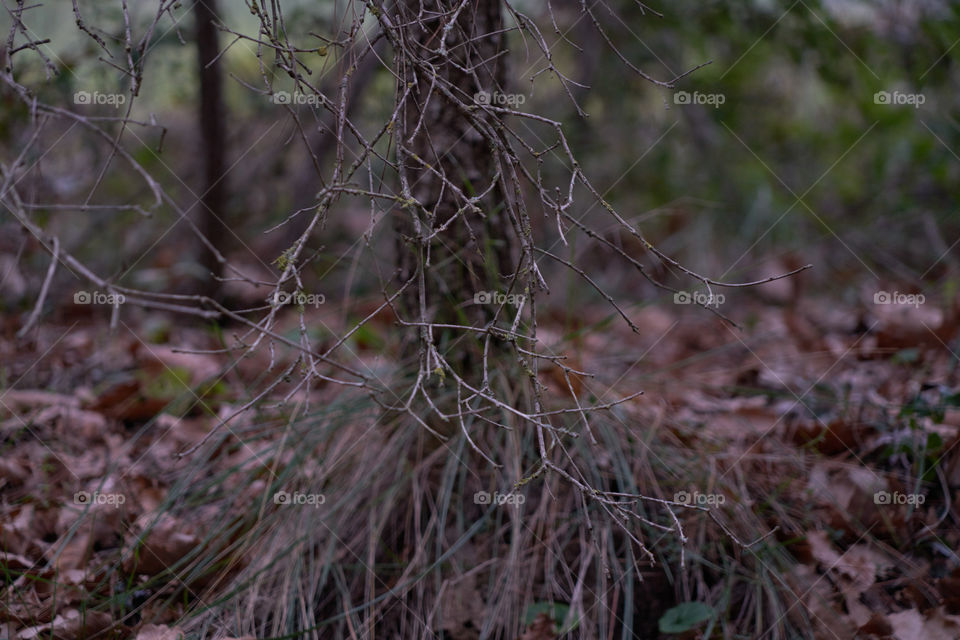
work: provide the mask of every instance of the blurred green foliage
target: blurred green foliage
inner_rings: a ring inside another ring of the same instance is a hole
[[[591,6],[617,54],[573,0],[552,3],[553,17],[544,4],[522,0],[513,6],[537,19],[559,69],[590,89],[571,88],[589,118],[581,118],[557,81],[541,71],[545,64],[528,35],[511,34],[511,73],[515,90],[529,94],[522,109],[560,119],[587,174],[613,205],[666,251],[701,272],[732,279],[771,270],[757,263],[779,255],[817,264],[814,276],[832,284],[876,279],[922,286],[949,276],[960,260],[948,249],[960,235],[954,185],[960,182],[960,135],[956,91],[960,5],[940,0],[823,0],[722,2],[715,0],[658,3],[656,15],[630,0]],[[263,91],[255,44],[224,33],[231,155],[244,161],[230,166],[230,201],[239,238],[254,238],[312,195],[301,175],[312,170],[292,120]],[[162,20],[152,34],[140,97],[135,101],[132,118],[169,127],[162,149],[160,127],[130,126],[123,137],[131,154],[188,208],[196,190],[196,76],[189,6],[180,6]],[[51,38],[44,51],[60,72],[50,80],[33,52],[17,54],[16,79],[48,103],[71,106],[70,97],[77,90],[128,91],[129,77],[104,61],[108,55],[76,26],[70,1],[56,0],[29,11],[26,22],[37,38]],[[97,238],[120,237],[138,261],[178,218],[166,207],[149,223],[135,213],[86,213],[87,227],[58,213],[52,216],[76,242],[70,249],[95,261],[112,256],[96,245]],[[110,153],[102,144],[79,141],[54,129],[49,135],[62,154],[45,154],[40,145],[26,163],[38,161],[62,202],[83,201]],[[301,47],[317,47],[316,33],[333,39],[343,23],[333,3],[284,2],[286,34]],[[124,164],[116,160],[89,202],[151,204],[150,192]],[[3,162],[12,161],[30,135],[28,108],[4,89],[0,125]],[[395,80],[385,71],[369,86],[353,118],[370,135],[390,114]],[[83,4],[83,17],[106,41],[115,65],[123,56],[124,21],[118,5]],[[255,37],[257,23],[245,3],[223,3],[224,24]],[[342,53],[335,45],[326,56],[304,55],[316,83],[337,67]],[[681,79],[673,89],[656,86],[631,71],[620,57],[665,82],[704,62],[712,63]],[[554,142],[548,128],[514,119],[513,125],[543,149]],[[337,217],[329,229],[344,236],[327,244],[332,256],[355,240],[357,230]],[[570,169],[555,157],[542,168],[550,184],[566,189]],[[152,19],[152,4],[131,7],[136,34],[143,34]],[[922,96],[923,104],[877,104],[878,91],[901,97]],[[600,220],[607,214],[581,191],[580,212]],[[317,127],[323,115],[303,105],[297,108],[306,130]],[[276,89],[291,90],[292,82],[265,60]],[[678,92],[710,101],[702,104],[678,104]],[[389,243],[390,226],[382,225],[380,242]],[[583,251],[588,243],[573,237],[573,251]],[[592,267],[627,270],[615,261]]]
[[[643,224],[668,232],[685,229],[674,248],[686,245],[694,263],[708,255],[711,267],[729,268],[749,248],[755,258],[789,250],[827,267],[820,274],[855,273],[882,278],[936,278],[945,272],[940,255],[960,234],[954,187],[960,178],[960,135],[956,97],[960,4],[943,2],[861,2],[850,0],[796,2],[672,2],[653,6],[663,17],[643,13],[634,2],[618,2],[619,19],[607,15],[610,36],[625,57],[654,77],[665,81],[707,60],[713,62],[679,81],[675,90],[657,88],[628,71],[598,36],[584,46],[599,48],[585,110],[592,115],[578,125],[577,142],[588,155],[584,162],[602,187],[616,182],[608,198],[635,219],[643,212],[659,212]],[[675,91],[724,96],[720,105],[675,104]],[[876,103],[876,93],[922,94],[923,105]],[[934,241],[938,229],[943,245]]]

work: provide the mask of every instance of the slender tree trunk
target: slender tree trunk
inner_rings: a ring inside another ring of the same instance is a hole
[[[217,12],[217,0],[198,0],[194,6],[195,26],[198,58],[200,99],[199,124],[202,145],[204,180],[202,185],[201,210],[199,214],[199,229],[212,245],[222,254],[232,233],[227,223],[225,169],[226,138],[222,89],[222,77],[219,60],[218,30],[215,23]],[[219,284],[214,276],[222,276],[222,266],[214,252],[204,245],[201,249],[201,264],[211,275],[204,280],[203,289],[205,294],[213,296],[219,289]]]

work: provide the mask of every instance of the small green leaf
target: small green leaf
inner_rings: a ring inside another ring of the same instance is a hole
[[[920,356],[920,351],[916,348],[905,348],[897,352],[892,356],[891,361],[897,364],[907,364],[917,362]]]
[[[165,399],[174,397],[185,391],[189,391],[192,378],[191,372],[187,368],[179,366],[166,367],[158,373],[154,374],[141,370],[137,372],[142,384],[143,395],[151,399]]]
[[[953,394],[946,395],[943,399],[943,404],[950,407],[960,407],[960,393],[951,393]]]
[[[659,629],[661,633],[677,634],[686,632],[698,626],[715,615],[714,609],[708,604],[701,602],[687,602],[676,606],[666,611],[659,621]]]

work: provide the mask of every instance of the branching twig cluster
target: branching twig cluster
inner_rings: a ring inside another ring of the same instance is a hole
[[[671,529],[684,538],[676,503],[645,495],[619,493],[591,486],[566,445],[582,433],[597,447],[590,425],[591,416],[638,396],[593,405],[579,397],[570,378],[590,375],[567,364],[562,355],[550,352],[538,338],[538,303],[550,284],[541,266],[544,257],[568,270],[599,294],[636,333],[642,332],[613,297],[578,264],[558,255],[553,246],[579,234],[604,247],[656,287],[676,291],[650,275],[643,258],[661,261],[708,288],[750,286],[792,274],[749,283],[722,283],[688,269],[657,248],[610,203],[583,170],[560,121],[521,109],[506,97],[518,95],[505,74],[509,41],[538,52],[530,83],[552,76],[581,115],[573,90],[583,86],[556,67],[554,49],[566,40],[550,1],[541,15],[528,15],[512,2],[492,0],[373,0],[346,3],[333,35],[312,34],[310,42],[294,43],[279,0],[246,0],[260,27],[254,35],[220,21],[228,49],[245,46],[257,59],[261,84],[238,81],[290,118],[304,147],[311,150],[310,128],[297,105],[277,99],[283,85],[308,98],[318,117],[331,124],[336,141],[329,163],[310,151],[317,189],[313,206],[291,213],[277,228],[301,222],[299,236],[276,262],[278,274],[270,282],[246,273],[219,252],[166,187],[145,168],[131,149],[143,146],[134,129],[158,125],[132,118],[155,36],[165,16],[178,25],[177,0],[165,0],[143,27],[122,2],[122,23],[115,34],[97,28],[73,1],[75,25],[103,52],[102,63],[120,72],[128,85],[123,116],[94,118],[89,110],[51,105],[17,78],[18,61],[32,54],[51,75],[64,72],[23,20],[29,8],[20,0],[6,10],[14,20],[6,42],[2,84],[29,108],[32,131],[15,161],[3,167],[0,203],[52,257],[34,312],[24,321],[23,333],[37,322],[56,270],[63,269],[103,290],[125,296],[126,304],[231,322],[240,328],[230,349],[243,355],[266,347],[279,374],[250,401],[221,422],[222,426],[264,398],[297,369],[303,373],[288,397],[319,381],[366,390],[385,410],[402,413],[441,440],[459,430],[480,457],[497,467],[476,436],[479,429],[534,429],[539,458],[516,488],[547,471],[563,477],[619,524],[652,562],[653,556],[629,524],[631,519],[664,529],[635,511],[638,500],[661,506],[670,515]],[[54,120],[81,127],[108,148],[109,157],[78,209],[84,211],[117,158],[143,182],[153,202],[114,205],[146,214],[167,208],[191,229],[224,267],[224,281],[239,281],[271,291],[268,304],[237,310],[209,297],[137,289],[85,266],[63,239],[51,234],[35,215],[41,204],[23,196],[17,184],[30,170],[26,163],[46,125]],[[301,309],[298,340],[287,338],[277,329],[282,310],[278,296],[306,290],[304,270],[329,217],[348,199],[369,205],[371,221],[363,243],[388,219],[397,221],[399,275],[378,273],[383,302],[325,350],[318,349],[310,336],[310,319]],[[411,386],[398,390],[351,361],[348,340],[374,317],[389,310],[411,338],[417,363]],[[379,62],[395,80],[394,102],[385,119],[374,128],[351,114],[351,81],[358,69],[384,40],[392,57]],[[599,205],[614,223],[641,243],[648,255],[632,255],[587,224],[584,212]],[[671,79],[655,80],[620,53],[592,6],[582,2],[578,19],[588,20],[630,71],[658,86],[669,88],[695,68]],[[546,396],[539,372],[543,362],[560,368],[571,394],[567,403]],[[523,402],[509,400],[496,378],[506,367],[523,373]],[[472,297],[482,290],[498,294],[491,302],[452,304],[450,290]],[[297,353],[294,364],[279,367],[275,349],[285,347]],[[536,232],[540,216],[557,235]],[[557,32],[554,44],[540,25]],[[582,431],[569,424],[568,417],[578,418]],[[113,325],[123,309],[114,306]],[[533,132],[550,131],[547,141]],[[446,397],[438,398],[438,379]]]

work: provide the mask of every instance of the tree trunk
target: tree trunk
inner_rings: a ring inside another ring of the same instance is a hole
[[[218,30],[215,23],[217,8],[216,0],[199,0],[194,7],[195,26],[198,58],[200,99],[199,123],[202,147],[204,179],[200,204],[202,208],[198,217],[200,231],[215,249],[222,254],[228,239],[233,235],[226,221],[225,147],[226,141],[222,92],[222,80],[219,62]],[[206,295],[213,296],[220,289],[216,277],[222,275],[222,267],[215,253],[206,245],[201,248],[201,264],[209,274],[204,281],[202,289]]]
[[[505,76],[502,1],[490,0],[404,0],[396,5],[402,48],[397,53],[398,95],[411,91],[405,102],[398,139],[401,180],[406,180],[410,195],[420,206],[403,208],[395,217],[399,282],[405,282],[422,272],[422,280],[416,280],[398,306],[405,321],[482,326],[492,318],[492,307],[473,303],[476,294],[502,289],[515,266],[515,231],[503,210],[503,192],[498,183],[478,205],[483,214],[467,211],[429,243],[421,239],[450,220],[465,206],[464,198],[488,191],[496,173],[496,152],[466,114],[436,86],[441,78],[454,96],[470,105],[478,91],[492,95],[503,90]],[[479,349],[475,333],[437,328],[432,337],[441,353],[467,370],[476,370]],[[494,131],[496,116],[477,110],[476,115]],[[463,191],[459,196],[440,176]],[[418,60],[428,62],[429,68],[415,64]],[[446,56],[436,53],[445,45]],[[455,22],[449,22],[459,7]]]

